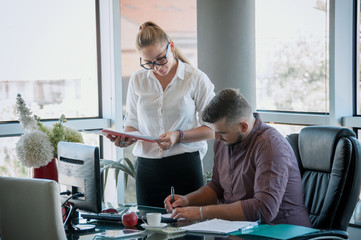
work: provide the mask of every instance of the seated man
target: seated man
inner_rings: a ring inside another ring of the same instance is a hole
[[[239,220],[256,221],[261,217],[261,223],[283,224],[292,224],[312,227],[307,211],[304,205],[300,173],[294,153],[287,141],[278,131],[262,122],[258,113],[253,113],[251,107],[245,98],[233,89],[225,89],[218,93],[207,106],[202,117],[203,121],[211,123],[214,129],[216,138],[214,146],[214,163],[212,180],[206,185],[197,190],[184,196],[175,195],[173,203],[170,195],[165,200],[165,207],[170,213],[173,209],[172,218],[184,218],[192,220],[202,220],[216,218],[230,220]]]

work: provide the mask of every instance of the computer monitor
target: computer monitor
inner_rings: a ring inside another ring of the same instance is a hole
[[[62,195],[61,198],[62,204],[67,200],[72,203],[75,208],[86,211],[97,213],[101,212],[102,208],[102,181],[100,172],[99,153],[99,148],[94,146],[87,145],[79,143],[67,142],[58,142],[58,167],[60,191],[63,192],[69,191],[73,195],[77,193],[83,194],[84,196],[69,200],[69,195]]]

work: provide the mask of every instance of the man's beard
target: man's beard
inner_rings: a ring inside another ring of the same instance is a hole
[[[243,139],[243,138],[242,134],[238,134],[240,135],[238,136],[236,142],[232,143],[226,143],[227,146],[232,147],[235,145],[236,145],[242,141]]]

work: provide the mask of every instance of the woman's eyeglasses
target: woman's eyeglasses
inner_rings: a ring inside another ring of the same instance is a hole
[[[169,52],[170,46],[170,42],[168,42],[167,48],[165,56],[164,56],[160,58],[156,59],[156,61],[150,62],[143,62],[142,58],[140,58],[140,66],[147,70],[151,70],[154,69],[155,64],[156,65],[160,66],[164,65],[168,63],[167,57]]]

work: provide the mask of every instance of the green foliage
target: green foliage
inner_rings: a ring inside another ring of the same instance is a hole
[[[54,124],[52,128],[50,128],[46,126],[40,121],[40,117],[36,116],[34,116],[37,122],[37,125],[39,129],[40,130],[47,134],[53,147],[54,147],[54,154],[55,158],[57,155],[57,146],[60,141],[71,142],[78,142],[83,143],[84,141],[82,135],[77,131],[71,128],[67,127],[63,125],[67,121],[64,114],[63,113],[59,119],[59,122],[55,123]]]
[[[104,172],[105,179],[104,188],[105,188],[106,183],[108,176],[108,172],[109,168],[113,168],[115,169],[116,183],[118,182],[118,175],[120,171],[124,171],[124,176],[125,186],[127,186],[129,176],[133,177],[135,180],[136,173],[136,169],[131,161],[127,158],[124,158],[117,161],[107,160],[102,159],[100,162],[101,168],[101,172]]]

